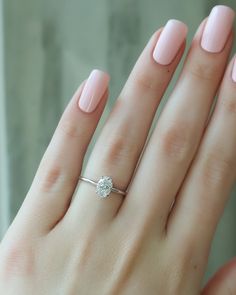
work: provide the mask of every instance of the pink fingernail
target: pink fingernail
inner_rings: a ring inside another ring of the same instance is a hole
[[[231,31],[235,15],[235,12],[229,7],[222,5],[218,5],[213,8],[210,14],[205,27],[204,30],[202,38],[201,43],[202,48],[209,52],[216,53],[221,52],[224,47],[228,38],[230,31]]]
[[[91,73],[86,82],[79,100],[79,106],[82,111],[89,113],[94,111],[98,105],[105,92],[108,87],[109,82],[110,78],[108,74],[99,70],[94,69]]]
[[[176,20],[173,19],[168,21],[160,35],[153,53],[153,57],[156,62],[162,65],[167,65],[171,63],[174,59],[185,39],[187,34],[188,29],[187,27],[183,22]]]
[[[235,56],[233,65],[232,74],[232,78],[235,83],[236,81],[236,56]]]

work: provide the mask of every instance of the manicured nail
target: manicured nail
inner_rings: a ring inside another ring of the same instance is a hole
[[[99,70],[94,70],[92,71],[85,84],[79,100],[79,106],[82,111],[89,113],[94,111],[98,105],[105,92],[108,87],[109,82],[110,78],[108,74]]]
[[[178,52],[186,37],[188,29],[186,25],[182,22],[174,19],[168,21],[160,35],[153,53],[153,57],[156,62],[162,65],[167,65],[171,63],[174,59]]]
[[[236,56],[235,56],[233,65],[232,74],[232,78],[235,83],[236,81]]]
[[[222,5],[218,5],[213,8],[210,14],[205,27],[204,30],[202,38],[201,43],[202,48],[209,52],[216,53],[220,52],[224,48],[233,24],[235,13],[232,9],[226,6]]]

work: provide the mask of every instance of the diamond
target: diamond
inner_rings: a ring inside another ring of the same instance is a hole
[[[99,196],[99,197],[103,198],[107,197],[111,193],[113,185],[111,177],[106,176],[102,176],[97,183],[96,192]]]

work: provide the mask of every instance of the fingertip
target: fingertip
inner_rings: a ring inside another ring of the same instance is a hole
[[[188,30],[187,25],[185,24],[181,21],[173,19],[170,19],[167,23],[162,31],[154,49],[153,54],[153,59],[159,64],[165,66],[170,64],[173,62],[183,43],[186,39],[186,37]]]
[[[105,92],[108,87],[110,79],[110,77],[107,73],[97,69],[93,69],[95,70],[92,70],[85,84],[82,92],[81,93],[78,103],[79,109],[86,113],[91,113],[95,110],[102,99]]]

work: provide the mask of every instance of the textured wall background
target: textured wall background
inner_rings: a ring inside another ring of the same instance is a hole
[[[106,109],[107,113],[113,104],[137,57],[152,33],[159,27],[164,25],[169,18],[178,18],[186,22],[189,26],[189,42],[199,23],[209,12],[212,6],[219,1],[205,0],[180,0],[176,1],[166,0],[101,0],[97,1],[87,0],[43,0],[39,1],[29,0],[0,0],[0,20],[0,104],[1,108],[0,125],[1,144],[0,149],[1,170],[0,175],[1,190],[0,201],[0,234],[3,235],[6,227],[15,215],[21,204],[29,187],[41,157],[52,135],[63,109],[80,82],[89,74],[90,70],[97,67],[108,71],[111,75],[111,95]],[[208,275],[212,273],[218,266],[236,253],[235,227],[236,223],[236,193],[233,193],[217,232],[209,262]],[[220,1],[236,9],[236,1]],[[4,70],[1,58],[4,54]],[[172,83],[171,89],[176,79]]]

